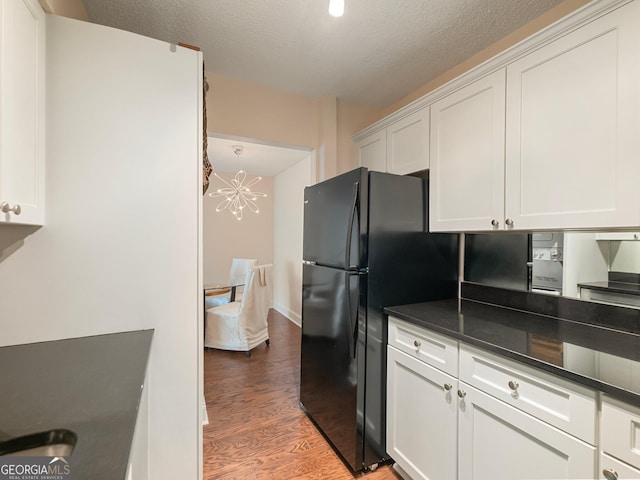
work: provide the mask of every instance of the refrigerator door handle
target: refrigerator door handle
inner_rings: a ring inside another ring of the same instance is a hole
[[[355,182],[353,185],[353,199],[350,214],[348,227],[347,234],[347,242],[345,252],[345,268],[352,268],[351,261],[351,255],[352,233],[355,217],[356,213],[359,213],[359,182]]]
[[[360,302],[357,302],[356,309],[356,322],[353,321],[352,312],[351,291],[350,287],[351,277],[355,274],[347,273],[345,275],[345,289],[347,300],[347,304],[349,323],[348,329],[349,337],[349,347],[351,358],[356,358],[357,344],[359,330],[358,325]],[[358,283],[360,280],[359,275],[358,277]],[[358,292],[360,287],[358,284]]]

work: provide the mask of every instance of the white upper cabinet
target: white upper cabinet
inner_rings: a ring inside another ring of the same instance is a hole
[[[505,70],[500,70],[477,81],[441,99],[431,106],[430,169],[430,231],[487,230],[501,228],[504,215],[504,188]]]
[[[429,107],[421,109],[394,122],[388,126],[365,137],[357,142],[360,166],[365,167],[373,171],[387,172],[402,175],[428,169],[429,165]]]
[[[359,155],[359,163],[361,167],[366,167],[371,171],[386,172],[387,139],[386,130],[382,130],[371,135],[362,140],[357,144]]]
[[[640,87],[640,1],[628,4],[519,59],[507,67],[506,190],[506,218],[512,220],[514,229],[524,229],[629,227],[640,225],[640,208],[638,182],[640,171]]]
[[[45,97],[45,14],[36,0],[0,0],[0,122],[0,222],[39,225],[44,224],[44,179],[45,123],[44,119]]]
[[[389,126],[386,130],[387,138],[387,172],[402,175],[422,170],[429,169],[429,108],[423,108]]]

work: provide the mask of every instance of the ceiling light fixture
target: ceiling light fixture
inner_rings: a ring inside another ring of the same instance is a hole
[[[344,12],[344,0],[330,0],[329,3],[329,14],[335,17],[339,17],[343,16]]]
[[[248,207],[254,213],[260,213],[255,201],[259,197],[266,197],[268,194],[257,192],[252,192],[251,187],[261,181],[262,177],[257,177],[246,182],[248,174],[240,168],[230,183],[214,172],[214,176],[223,182],[227,186],[219,189],[208,195],[212,197],[224,197],[216,208],[216,212],[221,212],[228,208],[231,213],[235,216],[237,220],[242,220],[243,214],[243,210]],[[237,157],[239,167],[240,156],[243,152],[243,147],[235,144],[232,148],[234,153]]]

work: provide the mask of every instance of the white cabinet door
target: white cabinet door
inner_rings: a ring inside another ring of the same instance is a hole
[[[456,379],[392,347],[388,347],[387,398],[387,451],[400,467],[415,480],[430,480],[455,479],[457,467],[457,398],[455,394],[457,387]]]
[[[371,135],[362,140],[357,144],[359,155],[359,163],[361,167],[367,167],[370,171],[387,172],[387,167],[386,159],[387,153],[387,141],[386,130],[382,130]]]
[[[640,17],[640,2],[632,2],[523,57],[507,67],[506,204],[506,215],[517,229],[613,227],[636,226],[640,224],[640,208],[638,182],[640,175],[640,137],[636,128],[640,122],[640,29],[637,22]]]
[[[387,172],[403,175],[429,168],[429,107],[426,107],[402,119],[387,127]]]
[[[460,381],[459,388],[464,397],[459,401],[459,480],[483,480],[588,479],[595,478],[596,453],[595,448]]]
[[[44,221],[44,157],[45,127],[44,118],[45,98],[45,15],[37,0],[0,0],[0,31],[2,35],[0,41],[0,206],[0,222],[41,225]]]
[[[505,70],[500,70],[457,91],[433,104],[431,108],[430,163],[430,231],[482,231],[502,228],[504,217],[504,165],[505,105]]]

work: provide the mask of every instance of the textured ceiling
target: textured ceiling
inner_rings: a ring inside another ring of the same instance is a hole
[[[335,19],[327,14],[328,0],[83,0],[91,21],[174,43],[181,42],[199,46],[203,52],[207,71],[289,92],[310,96],[334,95],[341,101],[381,108],[387,106],[558,4],[562,0],[345,0],[345,16]]]

